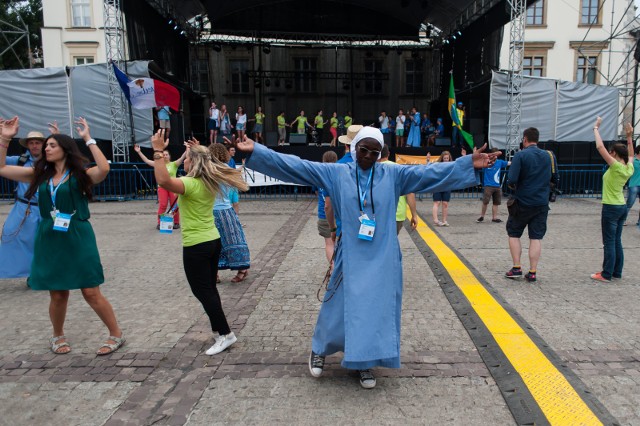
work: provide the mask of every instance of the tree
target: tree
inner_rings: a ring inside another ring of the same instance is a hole
[[[3,0],[0,4],[0,70],[29,68],[34,67],[42,67],[42,52],[41,29],[43,25],[42,6],[42,0],[7,1]]]

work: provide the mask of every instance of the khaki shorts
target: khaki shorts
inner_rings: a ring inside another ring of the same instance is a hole
[[[485,186],[483,196],[483,204],[489,204],[490,199],[493,199],[493,205],[501,205],[501,201],[502,193],[500,187],[495,187]]]
[[[331,236],[331,229],[327,220],[328,219],[318,219],[317,224],[317,228],[320,236],[324,237],[325,238],[330,238]]]
[[[171,128],[170,127],[170,120],[159,120],[159,127],[165,129]]]

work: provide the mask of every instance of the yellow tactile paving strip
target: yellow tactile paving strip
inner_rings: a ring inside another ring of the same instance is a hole
[[[543,353],[520,326],[494,298],[457,256],[419,217],[417,232],[438,258],[456,285],[462,292],[494,338],[505,355],[519,374],[550,424],[555,425],[602,425],[602,423],[562,374]]]

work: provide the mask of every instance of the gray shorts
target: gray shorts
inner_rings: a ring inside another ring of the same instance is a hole
[[[170,127],[170,120],[159,120],[159,127],[165,129],[169,129]]]
[[[278,128],[278,135],[280,140],[286,140],[286,128]]]
[[[485,186],[483,194],[483,204],[489,204],[489,200],[493,200],[493,205],[501,205],[502,192],[500,187],[495,187]]]
[[[317,224],[317,228],[320,236],[324,237],[325,238],[330,238],[331,236],[331,229],[327,220],[328,219],[318,219]]]

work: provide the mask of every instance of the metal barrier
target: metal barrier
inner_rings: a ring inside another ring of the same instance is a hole
[[[104,201],[115,200],[120,201],[157,199],[157,189],[153,169],[143,163],[118,163],[112,165],[111,170],[106,180],[94,187],[94,199]],[[602,176],[605,170],[604,165],[559,165],[560,182],[559,189],[561,193],[559,197],[582,198],[599,198],[602,190]],[[285,185],[275,185],[273,186],[252,187],[249,191],[240,194],[240,198],[244,200],[277,199],[288,199],[309,198],[316,197],[313,189],[307,186]],[[14,197],[15,183],[0,177],[0,201],[11,201]],[[452,192],[452,198],[463,199],[473,199],[482,197],[482,186],[476,186],[466,189]],[[420,199],[430,198],[430,194],[421,193],[416,195]],[[506,194],[509,189],[503,188]]]

